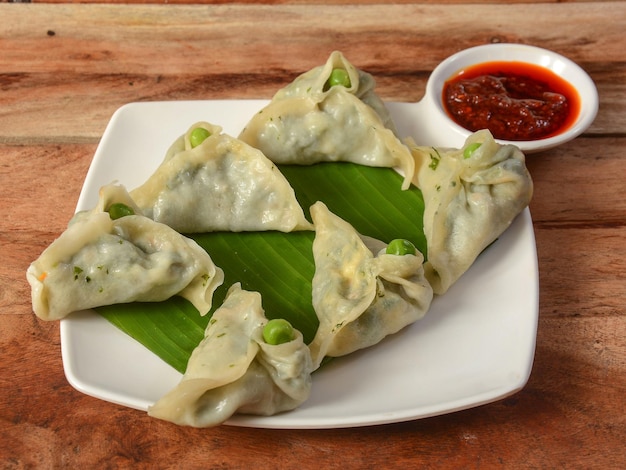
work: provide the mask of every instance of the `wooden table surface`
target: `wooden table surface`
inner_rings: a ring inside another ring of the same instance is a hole
[[[626,463],[626,152],[626,43],[623,32],[626,2],[482,3],[398,2],[390,6],[368,1],[289,2],[279,1],[161,5],[154,4],[0,3],[0,468],[336,468],[623,468]],[[379,94],[386,100],[418,101],[430,72],[440,61],[460,49],[493,42],[518,42],[552,49],[578,62],[594,79],[600,94],[600,109],[596,120],[584,135],[559,148],[527,157],[536,188],[531,205],[540,269],[540,313],[534,367],[526,388],[509,398],[461,412],[409,422],[361,428],[321,430],[264,430],[225,426],[209,429],[183,428],[151,418],[142,412],[92,398],[73,389],[65,379],[61,358],[59,324],[39,321],[32,312],[25,269],[63,230],[74,211],[83,180],[107,122],[118,107],[133,101],[235,98],[267,98],[300,73],[323,62],[331,50],[340,49],[353,63],[376,76]]]

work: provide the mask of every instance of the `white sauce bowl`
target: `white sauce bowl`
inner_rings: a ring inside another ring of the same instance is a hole
[[[418,144],[423,145],[460,148],[472,132],[460,126],[451,119],[444,108],[442,97],[444,83],[459,71],[468,67],[486,62],[501,61],[523,62],[544,67],[570,83],[577,91],[580,97],[580,109],[578,117],[572,125],[558,135],[542,139],[526,141],[511,141],[497,140],[501,143],[509,143],[517,146],[525,153],[532,153],[549,149],[574,139],[588,128],[596,117],[599,102],[597,90],[593,81],[581,67],[569,59],[549,50],[522,44],[499,43],[474,47],[459,52],[447,58],[435,68],[428,80],[424,97],[418,104],[419,121],[416,126],[414,138]]]

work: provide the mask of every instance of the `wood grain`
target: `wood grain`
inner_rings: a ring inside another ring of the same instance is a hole
[[[114,110],[130,101],[232,98],[267,98],[297,75],[324,61],[331,50],[341,49],[351,61],[376,76],[380,95],[389,101],[416,101],[422,98],[427,77],[438,63],[459,49],[492,42],[519,42],[548,47],[569,57],[587,69],[598,85],[603,111],[589,132],[596,133],[621,133],[626,127],[626,117],[620,111],[626,103],[626,65],[621,61],[622,25],[605,19],[624,8],[624,3],[597,3],[591,8],[585,4],[576,3],[559,5],[535,4],[533,17],[525,13],[526,5],[500,5],[495,16],[493,7],[486,5],[457,5],[452,19],[447,5],[379,5],[325,6],[321,15],[317,5],[275,7],[266,5],[177,6],[175,23],[167,6],[79,5],[0,5],[0,51],[0,85],[4,94],[0,117],[0,142],[63,141],[97,141]],[[569,18],[556,32],[553,27],[552,14]],[[46,122],[33,137],[29,127],[39,120]],[[282,33],[279,42],[269,29],[278,27]]]
[[[276,0],[229,3],[218,0],[205,5],[74,3],[0,4],[0,352],[3,368],[0,378],[0,469],[44,468],[404,468],[620,468],[626,466],[626,342],[626,204],[624,196],[626,188],[626,46],[619,18],[626,17],[626,2],[467,3],[403,2],[385,5],[367,0],[358,3],[331,0],[317,4]],[[527,163],[536,187],[532,206],[540,275],[540,310],[535,361],[530,380],[521,392],[494,403],[452,414],[393,425],[337,430],[259,430],[226,426],[202,430],[183,428],[149,418],[145,413],[91,398],[72,388],[64,377],[58,324],[39,321],[32,313],[25,269],[64,228],[73,213],[88,167],[111,114],[120,106],[131,101],[236,98],[267,98],[299,73],[321,63],[332,49],[342,49],[352,62],[374,74],[383,99],[415,102],[422,97],[429,73],[443,58],[465,47],[508,40],[554,49],[578,62],[595,79],[600,95],[600,112],[590,129],[581,137],[557,149],[527,157]]]

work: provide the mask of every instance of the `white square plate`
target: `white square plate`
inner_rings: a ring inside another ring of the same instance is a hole
[[[435,298],[430,310],[424,318],[373,347],[333,361],[314,374],[311,398],[296,410],[270,417],[234,416],[226,424],[264,428],[329,428],[361,426],[405,421],[457,411],[497,400],[519,391],[527,382],[533,363],[538,315],[538,268],[532,220],[526,208],[503,235],[479,257],[473,266],[445,295]],[[143,183],[159,165],[171,143],[197,121],[207,121],[222,126],[225,133],[236,136],[251,117],[268,102],[263,100],[230,100],[224,101],[150,102],[128,104],[116,111],[105,131],[86,178],[76,210],[90,209],[96,204],[100,187],[117,180],[131,190]],[[72,314],[61,322],[62,357],[66,376],[73,387],[88,395],[133,408],[145,410],[179,382],[181,375],[155,355],[92,310]],[[390,102],[388,106],[401,136],[416,135],[416,104]]]

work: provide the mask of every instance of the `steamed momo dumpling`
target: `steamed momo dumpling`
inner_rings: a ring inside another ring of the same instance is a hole
[[[526,167],[524,154],[515,146],[498,144],[487,129],[470,135],[462,149],[437,149],[426,147],[413,147],[412,152],[416,161],[416,173],[413,181],[422,191],[425,203],[424,228],[428,248],[426,274],[436,294],[443,294],[472,264],[480,253],[508,228],[512,221],[530,202],[533,190],[532,180]]]
[[[386,336],[394,333],[421,318],[429,308],[433,295],[432,288],[424,277],[423,258],[420,253],[398,256],[385,253],[386,244],[374,239],[363,240],[350,224],[330,212],[323,203],[319,202],[310,207],[316,232],[313,244],[313,254],[315,265],[315,272],[312,283],[312,297],[313,305],[320,322],[317,332],[310,346],[314,364],[317,368],[325,356],[341,356],[378,343]]]
[[[107,211],[110,205],[102,202],[113,194],[121,197],[123,201],[107,199],[111,202],[131,203],[125,190],[119,186],[107,186],[101,192],[100,202],[94,210],[76,213],[68,227],[28,268],[27,279],[31,286],[33,310],[38,317],[45,320],[58,320],[75,311],[107,305],[137,301],[161,301],[178,294],[186,298],[204,315],[210,310],[214,290],[223,282],[223,271],[215,266],[208,254],[194,241],[183,236],[164,224],[157,223],[142,215],[129,215],[113,220]]]
[[[294,191],[276,166],[258,150],[237,139],[222,133],[220,127],[201,122],[194,125],[170,147],[164,160],[151,177],[141,186],[131,191],[131,195],[146,216],[184,233],[197,233],[217,231],[249,231],[276,230],[285,232],[312,229],[296,199]],[[197,129],[205,129],[210,136],[194,147],[191,142],[192,134]]]
[[[290,84],[277,92],[270,103],[253,117],[239,136],[242,140],[259,149],[272,161],[282,164],[300,164],[305,165],[326,161],[345,161],[375,167],[390,167],[402,170],[406,176],[402,189],[408,188],[414,165],[409,149],[397,138],[391,118],[383,103],[374,91],[375,82],[371,75],[357,69],[335,50],[330,56],[325,65],[317,67],[301,75]],[[349,81],[347,85],[328,86],[327,82],[334,70],[345,71]]]
[[[310,396],[312,364],[309,349],[304,343],[300,332],[295,330],[293,340],[277,345],[266,344],[263,338],[262,330],[267,321],[261,305],[260,293],[242,290],[239,284],[234,284],[230,289],[222,306],[216,310],[206,329],[204,338],[191,354],[185,373],[178,385],[148,409],[148,415],[182,425],[201,427],[215,426],[225,421],[235,414],[271,415],[296,408]]]

